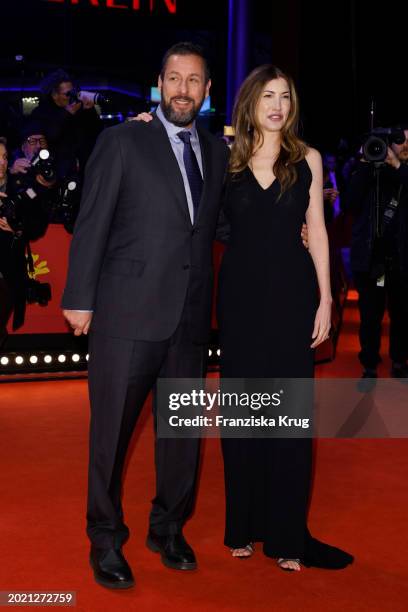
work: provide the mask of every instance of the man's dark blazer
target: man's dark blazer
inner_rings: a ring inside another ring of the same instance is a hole
[[[197,219],[191,224],[182,176],[164,126],[155,116],[149,124],[133,121],[107,129],[100,136],[87,166],[83,195],[71,246],[67,282],[62,301],[63,309],[94,310],[92,325],[94,330],[116,337],[150,341],[159,341],[170,337],[177,327],[186,299],[192,341],[207,342],[210,324],[213,277],[212,260],[212,245],[218,219],[223,181],[225,176],[229,151],[225,144],[197,125],[202,154],[204,185]]]

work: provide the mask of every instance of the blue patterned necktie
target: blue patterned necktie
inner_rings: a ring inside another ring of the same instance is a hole
[[[194,221],[196,220],[202,192],[203,185],[203,181],[198,161],[191,144],[191,132],[184,130],[177,133],[177,136],[181,139],[184,144],[183,157],[186,172],[190,188],[193,203],[194,215]]]

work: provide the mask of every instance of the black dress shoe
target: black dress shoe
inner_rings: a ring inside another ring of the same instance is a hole
[[[147,547],[153,552],[159,552],[161,555],[161,559],[164,565],[172,569],[187,570],[195,570],[197,567],[196,559],[193,551],[181,533],[161,536],[149,531],[146,542]]]
[[[307,541],[306,545],[304,558],[302,562],[307,567],[313,567],[336,570],[343,569],[354,561],[354,557],[348,553],[340,549],[322,542],[314,538],[310,537]]]
[[[129,566],[120,549],[105,549],[92,546],[90,556],[90,562],[94,572],[94,576],[97,583],[105,587],[113,589],[124,589],[132,587],[135,583],[130,566]]]

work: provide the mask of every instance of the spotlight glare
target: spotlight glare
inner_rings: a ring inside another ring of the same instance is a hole
[[[32,355],[29,360],[31,364],[36,364],[38,361],[38,357],[36,355]]]
[[[48,354],[44,356],[44,362],[48,364],[52,362],[52,358],[50,354],[49,356]]]
[[[80,360],[80,356],[77,354],[73,354],[72,357],[72,361],[75,362],[79,362]]]
[[[19,365],[23,364],[24,362],[24,360],[22,356],[17,356],[15,359],[15,363]]]
[[[9,358],[5,356],[1,357],[0,361],[1,365],[8,365],[9,361]]]
[[[60,354],[58,357],[58,360],[60,363],[64,363],[66,360],[66,356],[64,354]]]
[[[87,354],[86,357],[86,361],[89,361],[89,354]]]
[[[219,349],[217,349],[217,356],[220,356],[221,354],[221,350]]]
[[[212,355],[212,351],[210,348],[208,352],[209,357],[213,356]]]

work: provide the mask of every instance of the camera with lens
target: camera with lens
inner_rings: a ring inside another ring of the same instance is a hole
[[[401,144],[405,141],[404,130],[397,128],[383,128],[379,127],[373,129],[365,138],[362,149],[364,159],[369,162],[379,163],[384,162],[387,156],[388,148],[392,143]]]
[[[47,149],[41,149],[36,157],[32,160],[31,165],[32,170],[36,176],[40,175],[47,181],[51,182],[56,180],[56,171],[54,161],[50,153]]]
[[[13,199],[9,197],[5,197],[0,199],[0,217],[5,217],[8,223],[15,233],[16,232],[22,229],[22,224],[21,211],[18,199],[17,202]]]
[[[38,154],[34,157],[28,170],[25,174],[20,174],[16,175],[14,183],[14,188],[17,192],[26,190],[27,188],[31,187],[35,190],[38,186],[37,177],[41,176],[46,181],[51,184],[55,182],[57,178],[57,175],[54,160],[50,153],[47,149],[41,149]]]
[[[26,189],[21,191],[12,196],[7,196],[0,199],[0,217],[5,217],[8,223],[14,232],[19,232],[24,230],[24,208],[31,204],[29,203],[37,197],[37,193],[31,188]]]
[[[75,87],[66,93],[69,99],[69,104],[73,104],[87,100],[91,101],[94,105],[100,105],[109,103],[108,98],[101,94],[82,90],[78,87]]]
[[[26,210],[41,193],[41,187],[36,180],[36,176],[41,176],[50,183],[56,180],[56,172],[53,160],[48,150],[42,149],[35,158],[31,161],[31,167],[26,174],[20,175],[16,178],[12,187],[12,193],[0,199],[0,216],[6,218],[8,223],[15,233],[24,230],[24,219]]]
[[[27,303],[32,304],[36,303],[42,306],[47,306],[52,297],[51,292],[51,285],[48,283],[41,283],[33,279],[28,279],[26,287],[26,299]]]
[[[61,213],[63,223],[66,230],[72,234],[77,212],[79,209],[80,196],[79,181],[78,177],[72,177],[70,178],[66,178],[61,184],[58,190],[59,201],[58,206]]]

